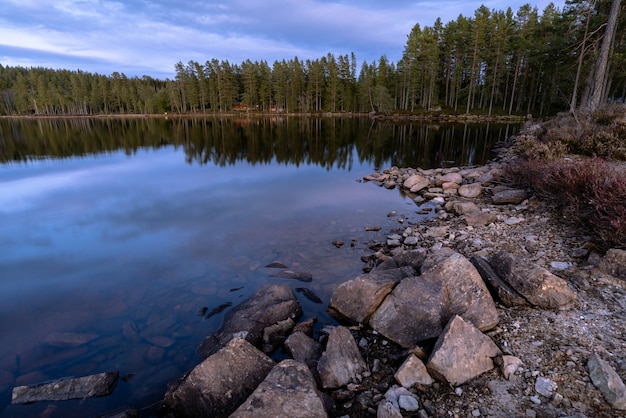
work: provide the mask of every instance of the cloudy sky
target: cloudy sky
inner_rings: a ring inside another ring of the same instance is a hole
[[[355,53],[359,64],[365,60],[369,62],[384,54],[395,63],[400,58],[408,34],[414,25],[431,26],[439,16],[445,24],[459,15],[472,16],[481,3],[491,9],[504,10],[509,6],[516,12],[522,4],[529,3],[542,12],[550,0],[522,1],[513,0],[491,1],[347,0],[20,0],[0,0],[0,64],[7,66],[41,67],[88,71],[108,75],[115,71],[131,76],[148,75],[159,78],[174,77],[174,63],[193,60],[202,63],[214,58],[238,64],[247,59],[271,62],[296,57],[303,60],[320,58],[330,52],[336,55]],[[565,0],[557,0],[553,3],[559,8],[563,7]]]

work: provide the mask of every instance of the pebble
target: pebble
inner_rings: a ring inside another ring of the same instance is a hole
[[[475,408],[472,412],[472,416],[474,417],[478,417],[482,415],[481,414],[480,410],[476,409]]]
[[[535,395],[534,395],[530,397],[531,402],[536,403],[534,404],[540,405],[542,403],[539,397]]]
[[[461,396],[463,393],[463,389],[462,389],[459,387],[458,386],[455,390],[455,394],[458,396]]]
[[[536,411],[532,409],[527,409],[526,412],[526,416],[531,418],[535,418],[537,415]]]
[[[400,408],[406,411],[416,411],[419,409],[419,405],[418,401],[414,396],[404,395],[400,395],[398,398],[398,404]]]

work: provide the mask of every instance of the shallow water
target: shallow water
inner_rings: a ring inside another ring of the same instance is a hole
[[[380,167],[403,165],[427,167],[479,164],[489,158],[492,144],[515,132],[515,126],[463,126],[389,125],[355,120],[274,119],[270,120],[138,120],[0,121],[0,335],[0,416],[94,416],[126,405],[152,413],[168,384],[198,362],[195,351],[203,337],[218,329],[228,308],[206,320],[196,314],[205,306],[209,310],[229,301],[235,306],[264,283],[275,282],[311,289],[324,303],[318,304],[297,293],[306,317],[318,316],[320,326],[331,321],[324,309],[335,286],[362,273],[361,255],[370,254],[369,245],[383,240],[392,229],[409,226],[423,220],[411,198],[396,190],[388,191],[358,180]],[[13,386],[115,370],[124,375],[111,396],[95,399],[9,406]],[[270,277],[276,270],[263,267],[276,260],[313,276],[311,283]],[[365,232],[366,225],[383,227],[379,232]],[[333,240],[343,240],[345,245],[336,249]],[[386,217],[393,210],[401,216]]]

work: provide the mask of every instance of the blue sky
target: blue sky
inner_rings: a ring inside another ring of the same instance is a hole
[[[319,58],[330,52],[336,55],[354,52],[360,65],[364,60],[370,62],[384,54],[395,63],[400,58],[407,36],[414,25],[431,26],[439,16],[444,23],[457,18],[459,14],[471,16],[482,3],[490,9],[503,10],[510,6],[516,12],[524,2],[536,6],[541,12],[551,1],[468,1],[338,0],[181,0],[0,0],[0,65],[12,66],[58,68],[87,71],[108,75],[116,71],[132,76],[148,75],[159,78],[173,78],[175,62],[192,60],[202,63],[214,58],[238,64],[247,59],[272,62],[297,57],[302,60]],[[553,2],[560,10],[566,1],[558,0]]]

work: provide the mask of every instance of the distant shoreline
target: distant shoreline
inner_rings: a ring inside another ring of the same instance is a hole
[[[417,114],[406,114],[364,113],[342,113],[322,112],[312,113],[308,112],[302,113],[291,113],[230,111],[221,113],[172,113],[168,112],[155,114],[107,114],[87,115],[83,114],[67,115],[0,115],[1,119],[27,119],[38,120],[71,119],[143,119],[157,118],[195,119],[202,118],[206,119],[233,118],[248,118],[291,117],[334,118],[369,118],[375,120],[399,122],[444,122],[457,123],[517,122],[521,123],[529,118],[517,115],[496,115],[466,114],[445,114],[439,113]]]

